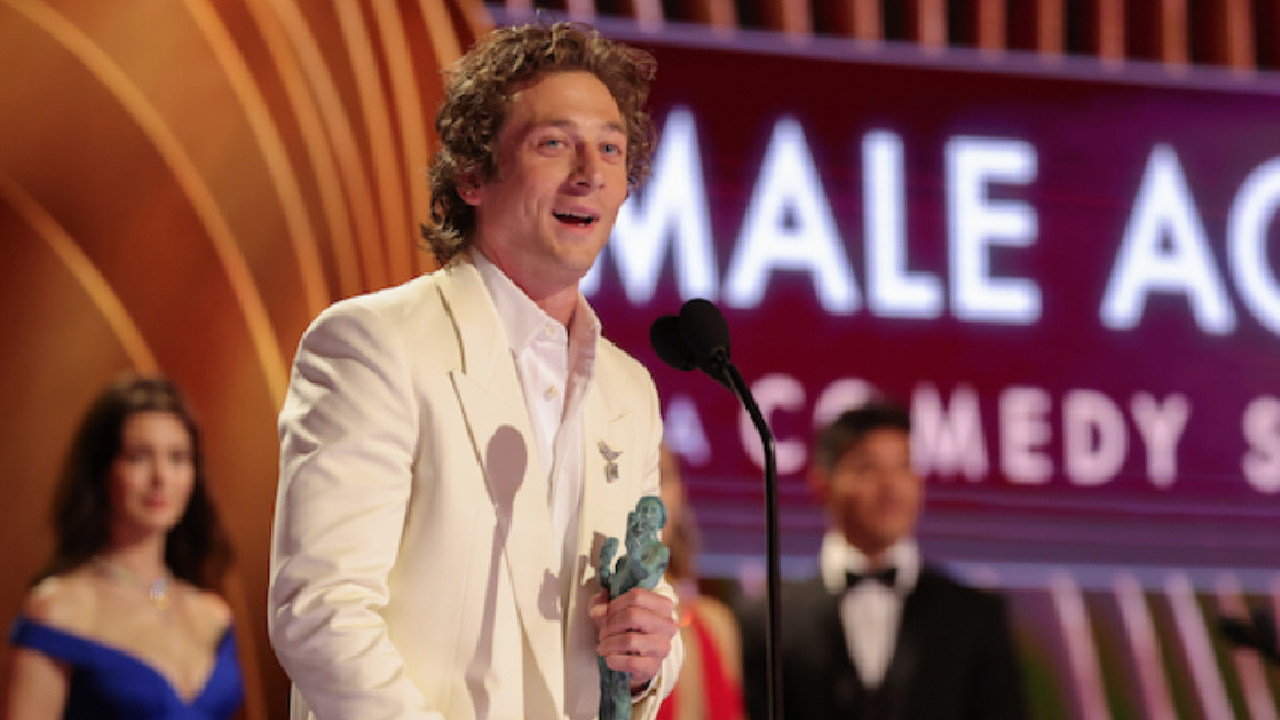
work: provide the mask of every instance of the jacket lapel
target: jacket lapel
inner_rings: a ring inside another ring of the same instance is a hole
[[[644,467],[643,449],[632,447],[630,412],[624,403],[609,402],[601,388],[610,380],[597,377],[584,403],[583,412],[583,488],[581,510],[583,519],[597,517],[599,510],[613,511],[613,501],[618,496],[634,493],[643,479]],[[590,541],[590,536],[580,532],[579,547],[583,540]],[[580,524],[580,530],[585,529],[587,524]]]
[[[505,334],[477,270],[468,262],[458,262],[440,273],[440,293],[454,321],[462,354],[462,369],[450,372],[465,417],[473,447],[493,503],[518,614],[532,654],[558,710],[564,707],[564,655],[557,571],[561,564],[556,556],[545,475]]]
[[[591,667],[575,668],[566,706],[571,717],[586,716],[598,707],[599,687],[594,648],[597,638],[594,624],[582,608],[601,590],[596,569],[600,548],[606,535],[617,536],[625,527],[626,514],[633,508],[626,506],[624,500],[634,495],[644,473],[642,449],[632,446],[631,415],[625,402],[607,390],[613,386],[613,379],[608,376],[605,360],[597,355],[596,375],[583,405],[583,481],[578,528],[577,559],[573,566],[572,589],[569,594],[565,646],[569,648],[592,648],[591,652],[578,652],[573,657],[591,659]]]

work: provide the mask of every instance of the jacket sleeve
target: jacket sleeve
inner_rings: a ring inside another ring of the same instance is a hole
[[[279,660],[308,707],[319,720],[444,720],[427,706],[423,695],[405,675],[403,659],[392,643],[381,610],[389,603],[388,577],[397,557],[411,485],[419,418],[405,352],[387,322],[371,309],[348,301],[324,312],[304,335],[295,360],[288,393],[279,418],[280,474],[272,541],[268,617],[269,635]]]
[[[974,674],[972,689],[974,703],[967,716],[976,720],[1026,720],[1030,717],[1025,697],[1017,649],[1010,627],[1010,619],[1005,600],[1000,596],[982,592],[983,621],[977,654],[971,667]]]

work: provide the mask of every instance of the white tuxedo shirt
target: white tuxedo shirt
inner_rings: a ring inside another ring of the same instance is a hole
[[[302,338],[280,420],[281,468],[272,548],[268,630],[279,659],[294,683],[293,717],[323,720],[591,720],[598,711],[597,632],[587,613],[588,602],[600,589],[594,565],[604,537],[624,537],[627,515],[640,496],[658,494],[658,444],[662,433],[656,391],[645,368],[603,338],[599,343],[593,381],[583,405],[583,472],[576,559],[569,571],[566,609],[547,498],[547,480],[503,328],[474,264],[463,256],[442,270],[381,292],[336,303],[318,317]],[[632,708],[636,720],[651,720],[677,677],[683,653],[677,636],[650,695]],[[599,443],[617,452],[617,477],[610,480]],[[664,581],[657,590],[675,598]]]
[[[824,535],[819,557],[820,569],[824,584],[832,594],[840,597],[839,613],[851,659],[864,685],[869,688],[880,687],[894,655],[905,599],[915,587],[921,568],[919,549],[914,539],[905,538],[886,549],[883,566],[897,568],[896,578],[892,589],[875,582],[863,582],[851,589],[846,589],[846,572],[865,573],[873,569],[866,555],[848,543],[840,531],[830,530]]]

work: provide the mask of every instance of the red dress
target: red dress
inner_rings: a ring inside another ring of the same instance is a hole
[[[704,706],[698,716],[704,720],[739,720],[743,719],[741,689],[735,679],[726,672],[720,650],[710,629],[693,603],[687,615],[688,624],[696,644],[702,667],[701,679],[688,677],[683,673],[672,692],[660,708],[657,716],[658,720],[675,720],[681,701],[681,684],[701,680]]]

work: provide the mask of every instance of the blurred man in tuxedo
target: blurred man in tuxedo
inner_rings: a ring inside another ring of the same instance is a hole
[[[842,414],[818,436],[808,481],[813,492],[826,509],[831,524],[820,549],[820,575],[804,583],[784,586],[781,601],[782,658],[785,718],[807,720],[1013,720],[1027,717],[1018,666],[1002,599],[961,585],[922,562],[913,534],[922,504],[922,482],[911,466],[909,417],[905,410],[888,403],[873,403]],[[743,612],[743,649],[749,716],[755,720],[765,720],[765,656],[763,607],[756,605]]]
[[[577,288],[608,238],[620,205],[647,172],[654,137],[643,106],[655,68],[651,55],[606,40],[585,26],[557,22],[498,29],[452,68],[436,123],[442,146],[430,169],[432,221],[423,231],[442,269],[394,288],[337,303],[321,314],[302,338],[280,419],[281,471],[271,557],[270,637],[293,686],[293,718],[382,720],[595,719],[600,696],[597,652],[613,669],[632,673],[633,718],[651,720],[678,674],[682,654],[670,585],[633,590],[610,602],[598,583],[593,561],[605,536],[621,537],[638,498],[658,494],[661,427],[655,388],[644,367],[601,337],[599,321]]]

